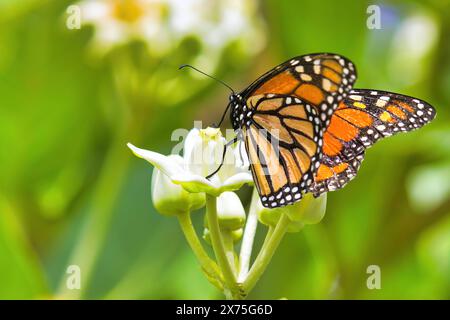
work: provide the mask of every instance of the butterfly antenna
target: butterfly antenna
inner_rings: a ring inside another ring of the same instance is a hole
[[[226,108],[218,124],[218,125],[215,126],[218,128],[219,128],[224,120],[227,113],[229,109],[231,104],[229,103]]]
[[[182,68],[188,67],[210,78],[220,83],[229,89],[232,93],[233,94],[235,94],[235,92],[231,86],[230,86],[221,80],[214,77],[200,70],[193,66],[188,64],[184,64],[179,67],[179,70],[184,69]]]

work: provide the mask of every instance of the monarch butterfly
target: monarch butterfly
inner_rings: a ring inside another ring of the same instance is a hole
[[[351,61],[340,55],[328,53],[319,53],[295,57],[279,65],[261,76],[240,93],[232,91],[225,113],[231,108],[230,114],[232,126],[238,133],[238,138],[244,141],[254,181],[263,205],[270,208],[280,207],[300,200],[303,194],[308,192],[318,196],[323,193],[340,189],[355,177],[363,159],[366,149],[382,138],[401,132],[410,131],[421,127],[432,120],[436,113],[433,107],[426,102],[412,97],[384,91],[367,89],[352,89],[357,76],[356,69]]]

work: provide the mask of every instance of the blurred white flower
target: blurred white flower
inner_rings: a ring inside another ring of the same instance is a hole
[[[415,168],[408,177],[407,189],[409,198],[412,204],[412,208],[419,213],[430,213],[444,203],[450,196],[450,163],[446,162],[442,163],[434,163],[431,165],[423,165],[425,166]]]
[[[437,44],[439,33],[439,27],[434,16],[423,12],[419,12],[405,19],[402,23],[399,28],[394,34],[390,55],[391,58],[389,62],[388,71],[391,78],[397,83],[403,86],[410,86],[420,82],[430,69],[429,65],[431,61],[429,57],[430,52],[434,49]]]
[[[250,184],[253,182],[252,177],[247,165],[239,161],[240,155],[237,151],[240,147],[241,142],[238,142],[238,147],[228,147],[225,156],[224,163],[220,171],[208,179],[206,177],[217,169],[221,161],[224,148],[226,141],[221,134],[220,129],[212,128],[203,129],[201,130],[194,128],[189,133],[185,140],[183,157],[165,156],[161,154],[148,150],[141,149],[129,144],[128,145],[135,155],[148,161],[168,177],[175,184],[181,185],[187,191],[193,193],[203,192],[215,196],[219,196],[222,192],[236,190],[240,188],[245,184]],[[243,157],[248,157],[244,152]]]
[[[106,50],[116,45],[120,45],[133,40],[140,40],[157,45],[162,45],[164,48],[164,43],[168,41],[168,37],[164,34],[163,23],[164,15],[167,9],[167,5],[165,0],[85,0],[78,3],[81,10],[81,20],[83,24],[93,25],[95,28],[95,35],[93,43],[96,47]]]
[[[192,36],[198,39],[203,47],[202,54],[199,58],[217,59],[221,51],[231,42],[237,40],[243,44],[243,48],[250,54],[261,49],[264,41],[261,31],[262,22],[257,13],[256,1],[252,0],[243,1],[237,0],[219,0],[215,1],[205,0],[84,0],[78,3],[81,10],[81,20],[83,24],[89,24],[95,26],[95,45],[107,49],[136,39],[144,41],[152,52],[161,55],[176,47],[182,39]]]

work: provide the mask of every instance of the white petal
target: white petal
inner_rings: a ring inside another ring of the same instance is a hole
[[[95,23],[111,16],[111,12],[112,10],[111,6],[104,2],[98,1],[83,1],[77,4],[80,8],[82,16],[82,21],[88,23]]]
[[[183,147],[183,156],[186,162],[188,162],[189,157],[190,158],[193,151],[194,146],[200,141],[201,141],[201,138],[199,134],[199,129],[195,128],[194,128],[190,130],[185,139]]]
[[[225,155],[223,164],[221,169],[218,173],[218,177],[219,177],[221,181],[225,181],[230,177],[234,175],[238,172],[236,165],[236,160],[234,152],[234,150],[232,147],[228,147]],[[221,151],[223,155],[223,147]],[[219,164],[221,160],[222,159],[220,159]]]
[[[226,180],[223,183],[221,189],[223,191],[231,191],[236,190],[240,188],[245,184],[253,184],[253,180],[252,175],[248,172],[241,172],[230,177]]]
[[[186,169],[193,173],[201,174],[201,164],[203,161],[203,153],[201,152],[202,140],[200,136],[200,132],[198,128],[194,128],[187,134],[183,148],[183,155],[186,165]]]
[[[204,192],[211,195],[216,196],[220,195],[220,185],[218,186],[214,184],[210,181],[202,176],[188,173],[190,174],[186,174],[172,177],[172,181],[177,184],[181,185],[186,191],[193,193]]]
[[[220,129],[214,128],[209,128],[200,130],[196,129],[191,130],[186,138],[184,152],[184,157],[187,168],[191,173],[206,176],[215,171],[219,166],[222,160],[223,150],[225,142],[225,139],[221,137]]]
[[[96,46],[111,46],[117,44],[122,43],[128,40],[129,36],[128,28],[122,23],[113,19],[106,18],[96,23],[95,41],[97,41]]]
[[[149,150],[141,149],[136,147],[129,142],[127,145],[137,157],[141,158],[146,160],[159,169],[172,179],[174,175],[175,176],[182,176],[188,174],[180,165],[180,158],[173,156],[166,156]]]

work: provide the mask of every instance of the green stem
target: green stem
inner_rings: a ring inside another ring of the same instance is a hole
[[[239,260],[239,271],[238,282],[240,283],[244,281],[248,273],[251,258],[252,250],[258,222],[258,219],[256,211],[256,206],[251,206],[248,216],[241,245],[240,255]]]
[[[206,195],[206,208],[211,241],[218,265],[222,272],[224,279],[225,284],[227,288],[224,288],[231,291],[232,296],[238,297],[238,290],[235,276],[232,269],[227,257],[224,244],[221,233],[218,221],[217,212],[217,208],[216,197],[210,195]]]
[[[221,233],[224,245],[225,253],[226,255],[232,270],[233,274],[236,275],[236,265],[235,258],[234,243],[232,234],[230,230],[221,230]]]
[[[222,282],[220,271],[217,265],[208,255],[204,249],[198,237],[192,224],[190,212],[186,212],[177,216],[182,230],[188,243],[198,260],[202,268],[206,274],[209,281],[221,290],[223,290]]]
[[[268,240],[264,244],[247,276],[247,277],[242,286],[245,293],[249,293],[253,288],[267,267],[273,255],[279,244],[286,232],[290,221],[286,214],[282,214],[272,234]]]
[[[268,241],[269,241],[273,233],[275,228],[273,226],[269,226],[269,228],[266,234],[266,236],[263,243],[261,247],[262,248],[266,246]]]
[[[224,295],[226,300],[234,300],[234,296],[232,295],[231,291],[225,288],[223,291]]]

